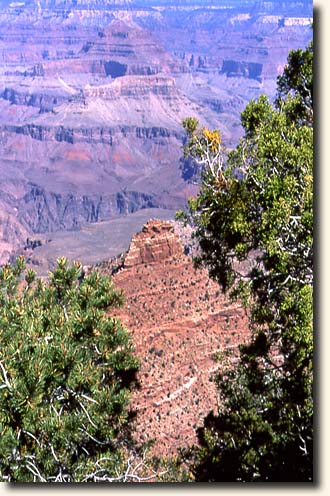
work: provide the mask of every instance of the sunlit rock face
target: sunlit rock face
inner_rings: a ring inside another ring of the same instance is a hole
[[[146,224],[144,225],[142,231],[133,236],[127,255],[126,254],[124,265],[126,268],[145,264],[158,263],[173,257],[180,257],[183,253],[183,247],[181,242],[174,230],[172,223],[158,220],[151,220]]]
[[[24,247],[27,238],[33,234],[63,230],[78,230],[86,223],[106,221],[117,215],[126,215],[141,209],[157,207],[176,210],[185,206],[188,197],[193,196],[198,188],[198,167],[182,159],[183,138],[182,120],[189,116],[198,118],[202,125],[220,129],[227,148],[233,148],[241,137],[240,114],[249,100],[264,92],[273,98],[278,74],[282,71],[290,49],[305,46],[312,36],[310,26],[311,2],[261,2],[257,8],[255,2],[216,1],[124,0],[34,0],[15,2],[1,0],[0,5],[0,223],[1,262]]]
[[[192,241],[188,230],[174,222],[151,219],[132,238],[129,249],[120,259],[103,263],[98,269],[103,273],[112,275],[116,287],[123,290],[125,297],[124,307],[118,311],[118,316],[132,332],[135,350],[140,360],[139,382],[141,386],[132,399],[137,413],[136,436],[139,441],[156,440],[153,449],[156,455],[175,454],[178,447],[185,447],[197,442],[195,428],[211,410],[218,407],[218,398],[215,385],[209,378],[218,368],[224,366],[237,357],[239,344],[245,343],[249,336],[249,329],[244,310],[236,303],[230,302],[221,292],[217,283],[211,280],[206,269],[196,269],[190,256],[184,248]],[[223,357],[222,362],[215,362],[214,357],[221,352]]]

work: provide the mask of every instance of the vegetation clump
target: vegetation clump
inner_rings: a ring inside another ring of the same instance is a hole
[[[107,311],[121,303],[122,297],[113,287],[111,280],[94,272],[83,278],[81,264],[75,263],[70,268],[66,259],[60,258],[56,268],[45,281],[36,278],[35,273],[29,269],[24,274],[24,260],[20,257],[13,266],[5,265],[0,271],[0,480],[11,482],[68,482],[120,480],[120,474],[124,472],[127,452],[131,449],[130,423],[131,415],[129,405],[131,388],[134,384],[138,363],[133,351],[132,340],[120,321],[108,316]]]
[[[289,481],[293,482],[312,481],[313,474],[313,262],[313,47],[311,43],[305,51],[291,51],[282,76],[278,80],[278,94],[274,105],[264,95],[248,104],[241,117],[245,133],[236,149],[229,153],[226,160],[219,132],[200,129],[196,119],[186,119],[183,124],[188,136],[185,152],[203,165],[202,182],[199,196],[189,201],[189,211],[183,217],[194,225],[196,237],[201,249],[197,262],[207,266],[211,275],[232,298],[237,299],[245,305],[252,333],[251,343],[241,347],[239,363],[225,369],[215,377],[220,397],[219,411],[208,415],[199,431],[199,446],[190,452],[193,473],[197,481]]]

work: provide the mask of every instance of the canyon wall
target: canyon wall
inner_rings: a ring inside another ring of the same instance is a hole
[[[226,148],[233,148],[241,137],[240,114],[249,100],[265,92],[272,99],[276,86],[276,78],[283,68],[290,49],[305,46],[312,36],[310,26],[311,2],[290,3],[286,8],[282,2],[229,2],[173,1],[47,0],[29,0],[25,2],[0,2],[0,193],[8,198],[1,205],[0,239],[7,255],[11,247],[19,249],[25,236],[44,231],[79,229],[85,223],[94,223],[151,206],[176,210],[184,207],[188,197],[197,192],[199,167],[183,159],[184,134],[181,121],[189,116],[198,118],[203,126],[220,129]],[[16,228],[3,227],[11,221]]]

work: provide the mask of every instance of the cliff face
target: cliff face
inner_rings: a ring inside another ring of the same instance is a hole
[[[142,388],[134,394],[133,404],[137,411],[137,437],[141,442],[156,438],[155,454],[175,453],[176,449],[196,442],[195,429],[209,412],[217,407],[218,401],[215,386],[209,379],[218,367],[224,367],[228,360],[224,353],[222,363],[214,361],[215,354],[227,351],[235,356],[238,344],[243,343],[249,336],[248,326],[243,310],[236,304],[232,304],[221,294],[219,286],[209,278],[207,269],[195,269],[191,257],[185,254],[184,245],[190,241],[190,233],[175,223],[153,219],[147,222],[141,231],[133,236],[130,247],[113,276],[116,287],[123,290],[125,295],[125,307],[117,313],[133,334],[134,345],[141,362],[139,377]],[[112,273],[111,263],[102,263],[98,269],[104,273]]]
[[[233,148],[241,135],[240,114],[249,100],[265,92],[272,98],[277,75],[285,63],[289,48],[304,47],[312,34],[308,24],[308,9],[305,5],[289,3],[289,16],[283,13],[283,3],[271,2],[249,11],[249,4],[233,8],[232,2],[219,5],[217,1],[151,2],[96,0],[30,0],[26,2],[0,2],[0,192],[11,191],[11,201],[2,205],[2,218],[14,219],[28,233],[59,229],[75,229],[84,223],[110,219],[113,215],[151,206],[178,209],[184,207],[187,198],[196,192],[196,167],[182,158],[183,131],[182,120],[189,116],[198,118],[203,126],[220,129],[227,148]],[[18,248],[20,236],[12,234],[11,238]],[[6,237],[0,235],[0,241],[8,243],[8,228]]]
[[[106,84],[87,84],[82,91],[75,92],[72,85],[67,89],[61,77],[52,83],[52,95],[48,94],[48,99],[40,96],[43,91],[43,80],[28,78],[29,85],[18,85],[11,91],[5,89],[3,93],[2,114],[0,118],[0,171],[8,187],[15,189],[18,168],[21,187],[17,191],[13,204],[18,212],[18,218],[29,234],[66,229],[79,229],[84,223],[106,221],[116,215],[134,212],[140,208],[161,207],[173,209],[182,208],[189,193],[180,169],[183,134],[180,123],[186,114],[197,114],[195,109],[177,88],[174,79],[166,75],[152,76],[124,76],[110,81]],[[38,103],[42,104],[39,112],[35,113]]]
[[[132,191],[121,192],[111,195],[98,195],[88,194],[84,195],[62,194],[48,193],[44,190],[36,186],[32,186],[30,191],[20,200],[19,207],[20,214],[19,218],[22,224],[26,226],[27,230],[36,233],[42,233],[60,230],[76,230],[86,223],[93,223],[103,221],[117,215],[131,213],[142,208],[150,208],[155,206],[152,196]]]
[[[43,90],[42,85],[37,85],[33,80],[30,87],[24,87],[27,93],[23,93],[23,87],[12,89],[5,88],[1,96],[13,105],[38,107],[41,111],[28,119],[26,123],[4,123],[1,127],[3,132],[27,135],[34,139],[41,141],[65,141],[72,144],[80,142],[112,144],[113,135],[120,133],[124,136],[128,134],[134,134],[140,138],[151,138],[175,136],[181,139],[183,132],[179,133],[181,116],[184,115],[180,107],[185,106],[189,108],[189,103],[176,87],[174,79],[165,75],[140,77],[130,76],[121,77],[105,85],[86,85],[83,91],[71,95],[42,95]],[[156,116],[149,113],[152,107],[159,112]],[[130,115],[126,112],[130,106]],[[52,110],[51,114],[45,111]],[[195,110],[191,107],[191,113]]]
[[[174,227],[171,222],[167,222],[155,220],[151,220],[143,227],[142,231],[133,237],[127,254],[125,258],[124,267],[129,268],[144,264],[159,263],[174,257],[180,257],[183,253],[183,249],[182,244],[174,231]]]
[[[31,123],[22,125],[10,125],[0,126],[0,129],[4,132],[27,136],[35,140],[43,142],[65,142],[71,144],[85,143],[92,144],[103,144],[112,146],[115,140],[117,141],[128,136],[143,139],[168,138],[172,136],[178,139],[181,139],[181,133],[161,127],[153,126],[149,127],[131,126],[101,127],[102,126],[76,128],[69,126],[67,127],[62,125],[56,126],[47,126],[40,124]]]
[[[258,81],[262,81],[263,64],[259,63],[251,63],[253,62],[248,63],[240,61],[228,60],[224,60],[222,67],[221,72],[225,74],[229,77],[245,77],[251,79],[255,79]]]
[[[113,100],[122,97],[128,97],[135,98],[146,97],[150,95],[158,95],[169,100],[174,100],[178,101],[180,99],[180,95],[176,87],[174,78],[163,74],[156,76],[150,76],[150,75],[131,77],[121,77],[117,79],[110,84],[97,86],[89,86],[85,87],[83,94],[85,98],[101,98],[105,100]]]
[[[34,107],[38,109],[42,112],[48,111],[52,110],[55,106],[67,102],[67,96],[61,95],[56,93],[52,95],[45,93],[45,91],[36,92],[32,94],[30,94],[27,87],[25,92],[20,91],[13,88],[5,88],[0,94],[0,98],[9,101],[11,105],[25,106],[29,106]]]

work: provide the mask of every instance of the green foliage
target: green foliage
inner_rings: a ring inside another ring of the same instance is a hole
[[[216,415],[210,414],[199,432],[200,447],[193,450],[193,471],[198,481],[312,481],[313,439],[312,366],[313,346],[312,306],[313,289],[313,147],[312,68],[313,52],[311,44],[306,50],[291,52],[284,72],[278,81],[278,98],[273,106],[264,95],[248,104],[241,116],[245,134],[237,148],[229,154],[225,165],[221,162],[209,164],[209,147],[195,149],[195,138],[198,128],[188,132],[187,152],[196,151],[195,158],[203,157],[205,166],[199,196],[189,202],[189,212],[186,219],[194,224],[201,251],[198,262],[207,266],[212,276],[230,296],[243,302],[249,317],[252,336],[250,344],[242,347],[239,363],[219,374],[215,379],[219,390],[221,407]]]
[[[69,482],[107,480],[111,477],[116,477],[125,463],[125,452],[130,448],[130,391],[134,383],[138,362],[134,356],[131,338],[119,320],[108,316],[107,310],[119,305],[123,297],[113,289],[112,281],[94,272],[83,278],[80,264],[76,263],[70,268],[66,259],[59,259],[57,267],[46,281],[36,278],[33,271],[27,270],[24,277],[24,260],[20,257],[13,266],[5,265],[0,270],[0,480],[14,482]]]
[[[278,79],[278,97],[276,101],[277,106],[279,109],[283,103],[286,107],[286,113],[289,113],[291,118],[300,124],[313,125],[313,45],[311,41],[306,50],[300,50],[291,51],[288,58],[288,63],[285,67],[283,73]]]
[[[190,134],[194,133],[197,129],[199,124],[199,122],[196,118],[192,118],[190,117],[185,119],[184,119],[182,124],[187,133]]]

